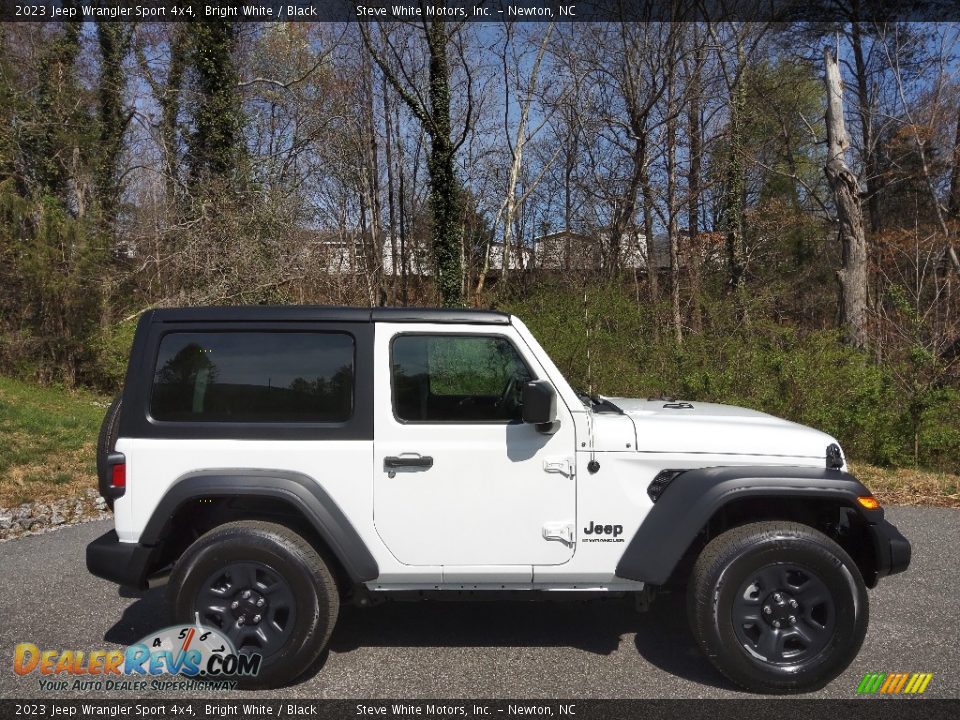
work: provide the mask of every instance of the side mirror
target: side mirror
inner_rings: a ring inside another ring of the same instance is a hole
[[[537,380],[526,383],[522,391],[522,418],[524,423],[536,425],[538,431],[547,434],[553,434],[559,427],[557,420],[557,399],[556,392],[552,385],[546,380]]]

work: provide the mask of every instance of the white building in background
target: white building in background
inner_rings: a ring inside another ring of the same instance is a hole
[[[532,246],[512,247],[508,253],[508,270],[567,270],[594,271],[602,269],[602,244],[608,241],[610,230],[604,228],[591,235],[565,231],[546,234],[535,238]],[[310,234],[304,239],[300,255],[305,264],[330,274],[355,274],[367,271],[360,238],[352,233],[323,232]],[[641,232],[626,232],[622,237],[620,267],[624,269],[645,270],[647,266],[648,244],[646,236]],[[430,277],[434,274],[430,249],[423,244],[407,241],[405,270],[408,276]],[[388,236],[383,245],[380,262],[384,274],[388,276],[401,276],[401,248],[398,240],[396,247],[396,268],[394,262],[394,253]],[[670,268],[669,245],[665,236],[657,236],[653,243],[653,259],[659,269]],[[494,241],[489,248],[489,271],[503,270],[503,243]]]
[[[382,253],[383,257],[382,261],[384,274],[390,276],[402,276],[404,268],[407,276],[432,276],[434,272],[430,253],[427,247],[419,243],[414,243],[407,239],[402,248],[400,241],[396,241],[395,253],[397,261],[394,265],[394,250],[388,236],[384,242]]]
[[[526,246],[518,248],[514,246],[509,249],[508,260],[508,270],[528,270],[535,268],[534,259],[534,249]],[[502,242],[492,242],[489,249],[489,269],[498,271],[503,269],[503,253],[504,247]]]
[[[302,253],[304,260],[330,274],[353,274],[367,271],[361,240],[353,234],[324,234],[306,242]],[[401,254],[401,244],[397,240],[396,249],[397,264],[394,264],[394,253],[388,236],[384,243],[381,254],[380,263],[385,275],[401,275],[401,270],[405,265],[407,276],[432,276],[433,270],[429,253],[426,248],[418,244],[407,242]]]
[[[534,267],[538,269],[553,270],[600,270],[603,262],[602,247],[609,240],[610,229],[602,228],[594,235],[588,235],[565,230],[540,236],[534,239]],[[648,260],[648,242],[645,234],[635,230],[625,232],[621,239],[619,267],[626,269],[646,269]],[[668,268],[670,263],[669,254],[669,246],[665,238],[655,238],[653,242],[653,260],[658,268]]]

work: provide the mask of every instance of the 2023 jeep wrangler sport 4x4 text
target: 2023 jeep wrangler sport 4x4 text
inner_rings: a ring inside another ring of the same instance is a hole
[[[293,682],[319,658],[343,603],[468,591],[545,598],[560,592],[634,594],[645,602],[657,586],[686,585],[690,622],[700,650],[734,683],[759,692],[785,692],[820,687],[844,669],[860,649],[868,624],[867,586],[908,567],[911,548],[864,486],[845,471],[845,458],[835,440],[826,434],[751,410],[707,403],[589,397],[574,390],[521,321],[506,314],[486,311],[261,306],[154,310],[139,319],[124,388],[104,419],[98,451],[99,489],[114,511],[115,528],[86,549],[90,573],[138,589],[165,581],[174,619],[217,629],[241,652],[262,655],[261,671],[246,686],[277,686]]]

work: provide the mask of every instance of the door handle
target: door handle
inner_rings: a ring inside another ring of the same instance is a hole
[[[388,456],[384,458],[384,466],[388,469],[414,468],[425,469],[430,469],[433,465],[433,458],[430,456],[410,455],[408,456]]]

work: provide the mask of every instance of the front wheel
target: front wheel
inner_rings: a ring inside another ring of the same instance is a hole
[[[702,651],[725,676],[746,689],[758,692],[792,692],[819,688],[840,674],[856,656],[865,636],[868,623],[868,600],[865,586],[856,564],[841,547],[821,533],[805,525],[788,522],[761,522],[737,527],[718,536],[705,547],[694,566],[688,591],[688,604],[692,631]]]
[[[237,677],[240,686],[247,688],[277,687],[290,683],[317,659],[326,645],[335,624],[339,607],[338,589],[329,569],[315,549],[299,535],[284,526],[265,522],[241,521],[224,524],[206,533],[189,547],[175,565],[167,589],[176,622],[193,623],[197,618],[203,625],[215,628],[230,639],[239,653],[257,653],[263,657],[257,677]]]

